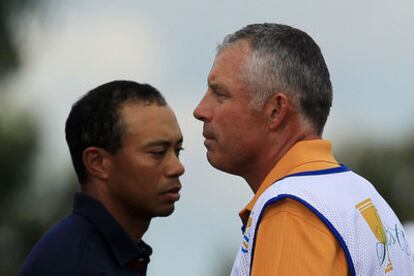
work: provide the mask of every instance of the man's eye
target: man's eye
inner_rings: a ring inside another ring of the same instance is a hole
[[[218,102],[221,102],[225,101],[228,97],[228,95],[215,90],[214,89],[213,94],[214,96]]]
[[[185,150],[184,149],[183,147],[178,147],[180,148],[176,148],[175,151],[176,156],[179,156],[181,151]]]
[[[153,156],[157,158],[161,158],[165,155],[166,151],[164,150],[160,151],[154,151],[150,152]]]
[[[222,93],[216,90],[213,90],[213,94],[218,97],[224,97],[226,96]]]

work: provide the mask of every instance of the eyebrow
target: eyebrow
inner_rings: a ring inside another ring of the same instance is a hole
[[[221,88],[220,87],[220,85],[216,84],[218,83],[210,82],[208,81],[207,83],[208,87],[209,87],[213,89]]]
[[[221,92],[219,93],[229,94],[229,93],[226,88],[222,85],[212,82],[208,82],[208,86],[211,90]]]
[[[145,145],[145,147],[162,146],[167,146],[172,144],[182,144],[183,142],[183,137],[181,137],[174,143],[170,140],[166,139],[158,139],[150,142]]]

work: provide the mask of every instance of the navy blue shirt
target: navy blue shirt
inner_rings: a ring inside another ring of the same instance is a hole
[[[81,193],[75,194],[73,213],[53,227],[34,247],[22,267],[20,275],[139,275],[146,275],[146,269],[153,249],[142,241],[137,244],[130,237],[121,226],[99,202]]]

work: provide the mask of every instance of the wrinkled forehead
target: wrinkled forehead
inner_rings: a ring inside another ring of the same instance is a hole
[[[235,40],[225,41],[221,44],[217,46],[217,55],[221,53],[225,50],[234,47],[239,47],[244,48],[245,51],[250,51],[252,48],[252,44],[253,42],[251,38],[246,37],[244,38],[240,38]]]
[[[242,68],[251,54],[251,50],[248,41],[244,40],[241,40],[234,43],[218,52],[215,58],[211,69],[208,78],[209,80],[215,78],[217,74],[227,73],[235,75],[239,73],[240,69]]]
[[[140,103],[128,103],[121,108],[120,115],[125,132],[126,135],[132,135],[141,137],[143,139],[153,137],[162,137],[174,140],[181,139],[182,135],[175,115],[171,108],[167,105],[159,105],[155,103],[150,104]]]
[[[207,83],[208,87],[216,91],[223,92],[228,95],[235,96],[235,95],[242,96],[246,96],[250,97],[249,88],[249,84],[246,80],[246,68],[248,60],[250,56],[250,49],[248,44],[245,40],[241,42],[225,49],[220,53],[216,57],[207,79]]]

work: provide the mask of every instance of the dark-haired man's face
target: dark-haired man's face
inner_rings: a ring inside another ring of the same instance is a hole
[[[174,204],[179,198],[180,183],[179,178],[184,172],[184,168],[179,159],[179,155],[182,145],[182,135],[174,113],[168,106],[160,106],[155,104],[129,103],[122,106],[120,110],[120,116],[125,128],[120,150],[109,158],[108,191],[114,208],[118,213],[147,218],[170,215],[174,209]]]

